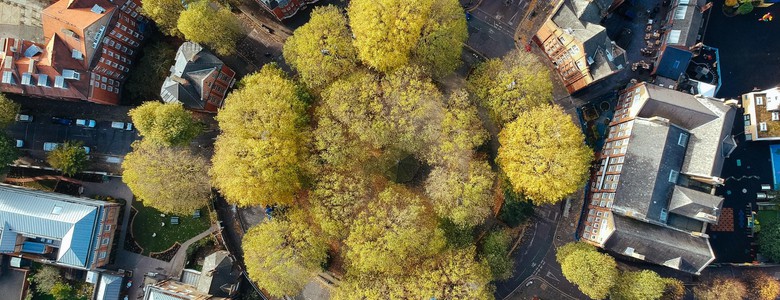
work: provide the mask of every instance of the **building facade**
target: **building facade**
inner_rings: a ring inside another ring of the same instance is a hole
[[[581,220],[580,233],[582,240],[612,252],[698,275],[715,258],[706,233],[707,225],[718,223],[723,198],[714,195],[715,187],[724,183],[720,175],[724,160],[737,146],[731,134],[736,102],[696,96],[644,83],[640,83],[621,92],[615,116],[610,124],[606,143],[597,157],[597,168],[592,172],[587,196],[588,206],[587,215]]]
[[[165,103],[181,103],[186,107],[193,110],[207,112],[216,112],[222,106],[228,90],[235,82],[235,72],[214,55],[197,43],[185,42],[178,49],[175,63],[170,69],[171,75],[166,78],[161,88],[161,97]]]
[[[569,93],[573,93],[587,86],[622,70],[627,64],[624,50],[615,44],[607,35],[606,28],[598,24],[606,13],[606,1],[568,0],[564,0],[555,8],[554,12],[541,27],[534,37],[534,41],[543,49]]]
[[[33,190],[0,183],[0,253],[12,256],[21,257],[39,262],[77,269],[93,270],[108,264],[115,232],[117,228],[120,206],[116,203],[112,203],[85,198],[75,197],[56,193]]]
[[[780,140],[780,87],[775,87],[770,89],[743,94],[741,98],[742,105],[744,109],[743,116],[745,128],[745,137],[746,141],[755,141]]]
[[[44,9],[41,15],[44,43],[40,44],[25,40],[10,38],[4,38],[0,44],[2,48],[2,81],[0,81],[0,91],[49,98],[68,100],[83,100],[101,104],[115,105],[119,104],[122,85],[129,71],[141,42],[144,38],[143,34],[148,21],[140,13],[140,0],[128,0],[113,2],[105,0],[60,0]]]
[[[260,5],[280,21],[291,17],[297,13],[301,9],[305,8],[307,5],[315,3],[320,0],[256,0]]]

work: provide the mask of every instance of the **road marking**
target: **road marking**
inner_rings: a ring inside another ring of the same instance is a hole
[[[549,271],[547,271],[546,277],[552,278],[554,280],[559,281],[561,280],[559,280]]]

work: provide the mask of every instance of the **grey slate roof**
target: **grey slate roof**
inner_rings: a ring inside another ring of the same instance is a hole
[[[673,23],[669,30],[680,30],[680,35],[677,43],[669,43],[676,45],[683,45],[687,47],[693,46],[696,42],[699,30],[703,23],[703,14],[701,13],[699,8],[705,5],[707,1],[705,0],[688,0],[686,4],[682,4],[671,8],[674,12],[672,17]],[[684,19],[675,19],[674,15],[678,7],[682,6],[685,7],[685,15]],[[682,0],[683,3],[687,1]]]
[[[653,263],[677,269],[688,273],[699,274],[715,257],[707,238],[699,237],[677,230],[647,223],[614,214],[615,230],[605,244],[605,249],[618,254],[627,255],[631,252],[644,256],[643,260]]]
[[[676,126],[661,122],[642,118],[636,118],[633,123],[632,132],[627,148],[624,162],[612,209],[623,214],[628,214],[632,213],[638,218],[664,223],[666,222],[666,209],[674,187],[676,183],[668,181],[672,170],[679,172],[685,158],[686,148],[677,144],[680,134],[687,132]]]
[[[161,89],[161,96],[164,102],[179,102],[188,107],[196,109],[203,109],[206,105],[206,101],[202,95],[204,79],[213,72],[221,69],[223,65],[222,61],[197,43],[189,42],[184,42],[177,51],[175,64],[170,69],[171,75],[165,80]]]
[[[120,296],[122,285],[123,278],[122,277],[106,274],[102,274],[100,280],[98,287],[97,296],[97,300],[118,300]]]
[[[680,186],[675,186],[669,206],[669,212],[705,222],[710,223],[717,223],[717,219],[720,214],[720,209],[723,203],[724,198],[684,187]],[[715,218],[707,218],[708,215]]]
[[[208,256],[204,259],[204,263],[197,287],[199,291],[218,297],[228,297],[230,296],[233,285],[237,283],[237,279],[241,272],[234,269],[234,264],[227,251],[218,251]]]
[[[89,268],[91,264],[92,249],[97,242],[96,230],[100,230],[99,226],[99,220],[102,215],[104,202],[84,198],[80,198],[59,194],[32,190],[0,183],[0,223],[3,227],[0,249],[6,253],[14,251],[7,243],[16,240],[16,234],[21,234],[53,240],[60,243],[56,261],[61,264],[82,268]]]
[[[201,275],[200,271],[188,269],[183,269],[180,281],[183,283],[194,286],[197,286],[199,280]]]

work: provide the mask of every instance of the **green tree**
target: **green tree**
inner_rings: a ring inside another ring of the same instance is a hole
[[[664,292],[661,298],[663,300],[682,300],[686,293],[685,287],[682,281],[672,278],[664,278],[666,284]]]
[[[619,300],[656,300],[661,298],[667,285],[667,281],[656,273],[649,270],[641,270],[643,271],[624,272],[619,276],[615,285],[610,293],[610,299]]]
[[[350,223],[358,214],[365,203],[369,201],[372,194],[370,183],[370,178],[366,178],[369,175],[358,172],[339,172],[327,169],[322,173],[311,194],[310,200],[312,204],[311,211],[315,219],[325,233],[333,237],[344,238],[348,233]]]
[[[457,224],[451,220],[444,218],[439,220],[438,226],[443,232],[449,248],[460,249],[473,245],[474,241],[474,234],[475,228],[471,226],[462,226]]]
[[[208,172],[208,163],[204,158],[194,155],[189,150],[165,147],[144,141],[134,143],[132,152],[126,155],[122,164],[123,174],[123,180],[137,197],[147,205],[166,213],[185,215],[190,214],[196,209],[204,207],[209,201],[211,194]]]
[[[348,272],[367,273],[380,273],[390,275],[397,275],[406,274],[427,259],[440,252],[444,247],[446,243],[441,230],[436,227],[436,221],[426,207],[421,198],[402,186],[396,185],[389,185],[374,201],[370,202],[354,221],[350,228],[350,233],[344,243],[346,247],[344,255]]]
[[[457,224],[465,226],[474,226],[480,224],[491,214],[493,203],[492,191],[495,175],[486,161],[480,160],[474,160],[465,168],[458,168],[436,167],[431,171],[425,184],[426,194],[431,198],[435,212],[441,217],[450,219]]]
[[[412,53],[412,60],[418,64],[427,68],[434,77],[443,77],[453,72],[460,65],[463,46],[467,39],[468,35],[466,20],[463,9],[458,0],[433,0],[431,10],[429,17],[422,28],[421,36],[416,47]]]
[[[82,171],[86,168],[88,161],[88,156],[81,142],[67,141],[54,149],[47,154],[47,162],[54,168],[60,170],[64,175],[72,176]]]
[[[499,134],[499,141],[501,145],[498,151],[497,161],[508,177],[515,191],[520,192],[537,204],[555,203],[583,186],[587,178],[588,170],[593,157],[593,151],[583,143],[583,135],[579,129],[571,120],[570,116],[557,106],[542,106],[528,111],[522,112],[516,120],[508,124]]]
[[[155,101],[148,101],[140,106],[130,110],[129,114],[139,133],[146,141],[163,146],[179,146],[189,144],[191,140],[201,133],[202,127],[193,117],[191,112],[187,111],[181,103],[169,103],[165,104]]]
[[[510,235],[505,231],[493,231],[485,238],[481,246],[480,253],[480,259],[488,265],[491,273],[494,280],[505,280],[510,278],[512,274],[514,262],[509,255],[512,239]]]
[[[53,296],[57,300],[77,300],[76,293],[75,289],[71,286],[64,282],[57,282],[48,293]]]
[[[181,36],[181,32],[177,28],[177,22],[181,13],[185,10],[184,2],[180,0],[142,0],[142,13],[153,20],[162,33],[171,36]]]
[[[2,133],[0,136],[0,169],[2,169],[6,166],[13,163],[17,159],[18,159],[20,154],[16,146],[15,141],[10,138],[6,134]]]
[[[301,187],[302,172],[299,166],[306,161],[308,135],[306,134],[308,123],[306,112],[307,105],[303,100],[298,88],[277,66],[267,65],[260,72],[246,77],[241,82],[241,87],[230,94],[225,101],[225,105],[216,117],[222,132],[216,140],[211,172],[213,184],[229,202],[244,206],[266,204],[290,204]]]
[[[394,0],[354,0],[349,3],[348,11],[350,26],[355,38],[353,42],[360,58],[365,64],[379,71],[386,72],[409,63],[411,52],[417,45],[420,39],[423,28],[431,11],[433,0],[412,1]]]
[[[176,49],[172,44],[153,38],[143,49],[143,53],[137,65],[130,72],[122,95],[128,98],[127,103],[140,104],[140,101],[144,101],[150,99],[159,99],[161,86],[165,79],[170,74],[170,68],[174,63],[176,53]],[[179,2],[179,0],[174,0],[174,2]]]
[[[736,278],[715,278],[693,288],[693,293],[696,300],[735,300],[744,299],[747,295],[747,288],[743,282]]]
[[[412,282],[412,290],[420,294],[414,299],[493,299],[493,288],[490,284],[491,278],[491,271],[486,263],[475,261],[475,246],[463,249],[449,250],[428,261],[422,268],[418,268],[418,274]]]
[[[615,260],[610,255],[599,253],[594,247],[581,243],[570,243],[559,248],[556,257],[561,266],[562,272],[566,279],[577,286],[586,295],[594,299],[605,299],[608,295],[611,289],[616,283],[618,279],[618,272]]]
[[[229,55],[235,52],[235,46],[239,39],[243,34],[237,19],[230,10],[218,4],[205,0],[201,0],[188,4],[188,8],[181,13],[177,22],[177,28],[183,35],[185,39],[197,43],[201,43],[208,46],[220,55]]]
[[[15,121],[16,116],[20,110],[20,105],[7,98],[4,94],[0,93],[0,128],[4,128],[11,124],[11,123]]]
[[[332,299],[349,300],[388,299],[422,299],[418,292],[412,289],[411,281],[415,279],[410,276],[388,276],[385,274],[353,274],[348,272],[346,276],[334,290]]]
[[[314,138],[314,147],[321,161],[329,165],[329,167],[335,170],[344,170],[351,171],[365,167],[372,157],[369,145],[353,134],[349,132],[349,126],[343,124],[332,116],[328,109],[320,106],[316,113],[319,117],[316,128],[313,132]]]
[[[760,250],[763,255],[771,259],[776,262],[780,262],[780,221],[770,220],[762,224],[761,225],[761,230],[758,235],[758,241]]]
[[[40,269],[36,270],[32,277],[32,281],[35,285],[35,290],[40,293],[49,293],[56,285],[62,281],[59,269],[47,265],[43,265]]]
[[[352,42],[351,34],[347,26],[347,20],[337,7],[331,5],[323,7],[317,7],[312,10],[309,22],[295,30],[293,36],[289,37],[284,44],[283,53],[286,61],[297,70],[303,83],[312,88],[318,88],[326,85],[335,79],[354,70],[357,65],[357,54]]]
[[[468,85],[469,89],[477,98],[484,107],[488,109],[493,119],[500,125],[514,120],[522,112],[541,105],[551,103],[552,97],[552,83],[549,72],[545,66],[531,53],[515,50],[500,59],[491,59],[480,65],[469,78]]]
[[[426,156],[428,163],[434,165],[439,165],[451,167],[467,167],[471,161],[475,148],[484,143],[488,136],[487,132],[483,127],[482,122],[478,116],[476,107],[469,101],[469,95],[466,91],[461,89],[456,91],[451,94],[446,104],[444,115],[441,120],[440,131],[437,138],[433,142],[434,145]]]
[[[306,223],[307,216],[299,209],[288,213],[288,219],[276,217],[271,220],[263,222],[250,229],[243,238],[242,247],[249,277],[269,292],[272,296],[279,297],[297,294],[321,268],[327,257],[327,244],[323,237],[311,228],[310,224]]]
[[[769,300],[777,299],[780,295],[780,281],[764,272],[756,271],[757,272],[752,272],[746,276],[748,286],[750,287],[748,297],[748,299]]]

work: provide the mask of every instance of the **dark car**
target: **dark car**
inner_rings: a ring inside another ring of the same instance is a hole
[[[73,120],[71,119],[59,117],[52,117],[52,123],[56,124],[65,125],[69,125],[73,123]]]

